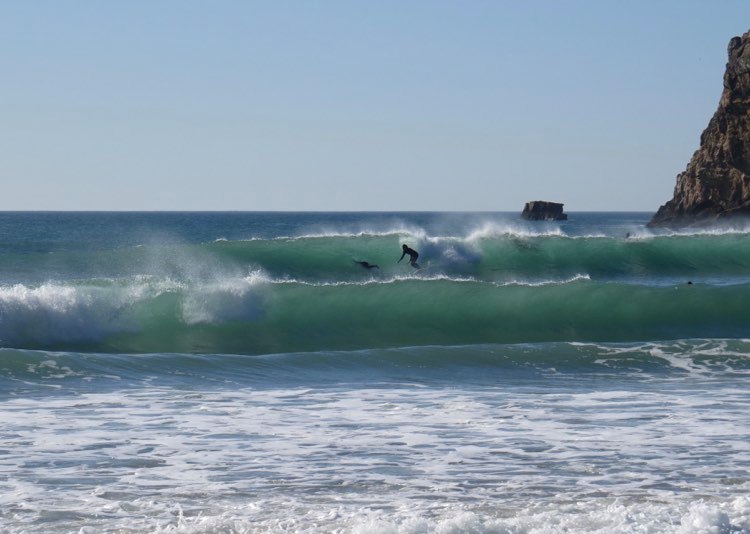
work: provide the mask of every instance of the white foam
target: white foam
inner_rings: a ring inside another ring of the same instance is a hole
[[[708,226],[686,227],[677,229],[659,228],[649,228],[641,227],[635,228],[630,232],[629,239],[650,239],[662,237],[682,237],[705,236],[740,235],[750,234],[750,222],[734,222],[736,223],[717,224]]]
[[[239,277],[217,276],[211,280],[178,280],[143,275],[127,279],[101,279],[82,284],[48,282],[36,287],[22,284],[0,287],[0,341],[8,347],[16,344],[70,342],[100,340],[115,333],[135,331],[142,327],[135,311],[139,304],[151,301],[165,294],[177,294],[183,321],[188,324],[242,320],[252,320],[262,312],[265,297],[264,288],[271,280],[260,270]]]
[[[539,237],[569,237],[559,226],[549,224],[538,227],[534,227],[520,223],[506,222],[502,223],[487,221],[461,235],[431,235],[426,229],[416,226],[400,225],[380,230],[375,229],[347,230],[326,229],[315,232],[304,233],[297,235],[286,235],[269,238],[249,237],[239,241],[249,241],[267,240],[274,241],[290,241],[337,238],[395,237],[417,243],[428,243],[457,242],[474,243],[483,239],[502,237],[530,238]],[[604,234],[595,234],[596,237],[605,237]],[[220,238],[215,241],[225,240]]]
[[[646,355],[662,361],[675,369],[679,369],[690,375],[698,377],[707,377],[719,375],[729,372],[741,375],[750,374],[746,364],[750,353],[750,340],[729,340],[714,339],[710,340],[696,340],[653,342],[634,344],[617,345],[577,342],[570,343],[570,345],[594,350],[602,356],[596,363],[603,365],[610,365],[612,360],[641,355]],[[732,366],[734,361],[739,361],[740,365],[736,368]]]
[[[492,283],[479,280],[472,277],[459,277],[442,274],[423,275],[419,271],[415,271],[411,274],[407,275],[398,275],[381,278],[372,277],[360,280],[334,281],[324,281],[316,282],[291,278],[266,278],[270,283],[277,284],[295,284],[314,287],[326,287],[388,285],[396,283],[414,281],[424,282],[433,281],[446,281],[460,283],[469,283],[492,284]]]
[[[388,385],[253,389],[231,385],[221,390],[196,380],[189,391],[151,386],[119,391],[4,400],[0,405],[2,468],[9,475],[0,482],[0,525],[8,532],[26,532],[31,524],[46,531],[114,531],[122,529],[155,532],[527,532],[666,532],[670,533],[739,532],[750,530],[750,484],[745,469],[750,453],[750,413],[743,408],[750,399],[747,389],[713,383],[705,390],[680,382],[642,390],[580,390],[542,385],[474,387],[458,382],[449,387],[404,387]],[[60,366],[52,354],[43,363],[50,371]]]
[[[295,235],[277,236],[269,239],[275,241],[292,241],[312,239],[341,238],[391,237],[408,238],[414,240],[419,240],[427,238],[427,234],[425,230],[417,227],[402,226],[398,226],[393,228],[382,230],[365,229],[357,231],[323,230],[316,232]],[[250,238],[245,241],[253,241],[260,238]]]
[[[415,270],[413,274],[399,275],[381,278],[372,277],[361,280],[337,281],[326,281],[316,282],[291,278],[274,278],[264,277],[267,282],[273,284],[294,284],[315,287],[333,287],[385,285],[407,282],[426,282],[443,281],[447,282],[481,284],[498,287],[511,286],[526,286],[533,287],[549,285],[560,285],[590,280],[590,276],[586,274],[577,274],[571,277],[557,279],[523,280],[517,279],[499,282],[483,280],[468,276],[459,276],[443,274],[433,274],[425,275]]]
[[[66,341],[74,341],[101,337],[114,332],[126,330],[132,326],[127,319],[117,313],[141,293],[140,289],[132,288],[110,291],[98,286],[75,286],[47,283],[37,287],[30,287],[20,284],[9,287],[0,287],[0,341],[13,344],[19,337],[35,339],[39,342]]]
[[[580,273],[568,278],[537,280],[511,280],[511,281],[495,283],[495,285],[504,286],[514,285],[523,286],[537,287],[549,285],[561,285],[573,283],[581,281],[587,281],[591,280],[590,275],[586,274],[580,274]]]
[[[465,239],[470,242],[489,238],[512,236],[511,237],[529,238],[532,237],[562,237],[567,236],[559,226],[554,226],[544,225],[541,229],[531,228],[521,224],[486,222],[481,226],[471,231],[466,235]]]
[[[264,288],[269,281],[268,277],[260,270],[256,270],[241,278],[220,278],[216,280],[195,285],[185,292],[181,304],[183,321],[187,324],[212,323],[222,323],[230,321],[247,321],[257,319],[264,313],[266,296]]]

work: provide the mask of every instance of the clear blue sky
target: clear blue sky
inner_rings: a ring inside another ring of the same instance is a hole
[[[0,174],[2,210],[520,210],[525,201],[539,199],[564,202],[567,210],[654,210],[671,197],[676,175],[684,169],[719,101],[729,39],[750,30],[749,0],[537,1],[186,1],[4,0],[0,2]]]

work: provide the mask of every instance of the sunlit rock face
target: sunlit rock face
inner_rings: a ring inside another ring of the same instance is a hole
[[[750,31],[741,37],[732,38],[728,47],[728,61],[724,78],[724,86],[718,108],[701,136],[700,147],[694,154],[685,171],[678,175],[673,198],[660,207],[649,224],[653,226],[664,225],[681,225],[719,218],[742,215],[750,217]]]

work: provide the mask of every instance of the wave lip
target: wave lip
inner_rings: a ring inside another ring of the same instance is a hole
[[[103,280],[80,283],[46,283],[36,287],[19,284],[0,288],[0,345],[7,347],[30,348],[80,346],[99,347],[113,337],[129,335],[136,336],[152,331],[157,335],[160,330],[166,333],[177,325],[221,324],[227,322],[252,321],[262,313],[264,298],[263,288],[270,282],[260,270],[243,277],[237,278],[218,278],[212,281],[186,282],[142,276],[124,280]]]
[[[237,279],[228,278],[197,286],[184,293],[181,304],[182,314],[182,320],[189,325],[204,323],[210,324],[237,321],[252,321],[262,316],[264,309],[264,285],[269,283],[269,278],[260,271],[255,271],[245,277]]]
[[[118,331],[135,330],[135,326],[123,313],[131,303],[143,297],[139,288],[128,287],[123,290],[109,291],[98,286],[79,287],[47,283],[38,287],[30,287],[20,284],[9,287],[0,288],[0,343],[6,346],[23,346],[28,340],[43,345],[59,342],[72,342],[103,338]]]

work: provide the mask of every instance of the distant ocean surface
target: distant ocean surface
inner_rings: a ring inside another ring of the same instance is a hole
[[[0,532],[100,532],[579,533],[750,533],[750,223],[671,231],[646,229],[650,213],[571,213],[564,222],[525,222],[515,213],[2,213],[0,222]],[[419,252],[419,270],[400,260],[402,243]]]

